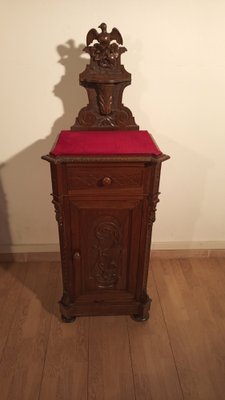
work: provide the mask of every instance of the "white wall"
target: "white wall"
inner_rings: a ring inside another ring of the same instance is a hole
[[[84,68],[87,61],[80,57],[87,31],[105,21],[110,29],[115,25],[121,32],[128,51],[122,57],[126,69],[132,73],[133,83],[124,93],[124,104],[131,108],[141,129],[148,129],[153,135],[163,151],[171,156],[171,160],[164,162],[160,189],[162,193],[155,225],[153,239],[155,243],[167,242],[167,246],[197,246],[223,247],[225,242],[225,186],[224,182],[225,124],[225,2],[221,0],[129,0],[109,2],[104,1],[70,0],[24,0],[18,1],[6,0],[1,2],[0,46],[1,50],[1,147],[1,175],[0,198],[1,206],[0,245],[21,249],[33,244],[38,249],[53,248],[58,239],[53,209],[50,203],[50,184],[49,165],[40,159],[41,155],[48,153],[59,131],[70,127],[79,109],[87,103],[85,90],[78,86],[78,75]],[[74,40],[74,48],[68,44],[68,40]]]

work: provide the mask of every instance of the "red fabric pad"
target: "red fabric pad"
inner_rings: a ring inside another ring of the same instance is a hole
[[[55,156],[78,155],[151,155],[158,156],[162,154],[150,134],[146,131],[133,131],[62,131],[59,136],[58,139],[50,153],[50,154]]]

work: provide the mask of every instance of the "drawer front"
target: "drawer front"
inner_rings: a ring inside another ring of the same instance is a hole
[[[113,167],[106,166],[92,167],[78,167],[67,165],[66,174],[67,174],[66,179],[68,192],[90,190],[90,189],[100,191],[117,191],[123,189],[129,189],[140,192],[143,192],[144,178],[144,168],[140,167],[128,167],[111,166]]]

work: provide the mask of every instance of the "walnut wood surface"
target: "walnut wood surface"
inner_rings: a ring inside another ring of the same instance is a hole
[[[149,262],[152,226],[155,220],[156,205],[158,201],[161,163],[169,157],[162,154],[158,157],[150,156],[96,156],[88,156],[71,157],[63,156],[46,156],[42,158],[50,162],[54,204],[59,233],[63,286],[63,294],[59,304],[63,321],[71,322],[76,316],[97,315],[117,315],[130,314],[138,321],[148,320],[151,301],[146,290]],[[122,104],[123,89],[131,83],[131,76],[121,64],[121,55],[127,50],[123,45],[123,39],[117,28],[108,33],[106,24],[102,23],[99,27],[101,32],[93,28],[87,34],[85,51],[90,55],[90,63],[80,75],[80,84],[87,89],[89,104],[81,109],[71,130],[128,130],[139,129],[130,110]]]
[[[156,205],[158,201],[160,172],[162,159],[153,162],[133,161],[131,156],[129,162],[121,161],[112,163],[110,156],[102,162],[72,162],[70,158],[63,157],[61,164],[59,156],[57,164],[51,162],[51,169],[53,192],[53,199],[59,230],[63,284],[63,295],[60,302],[60,308],[64,320],[70,321],[72,317],[90,315],[117,315],[128,314],[133,315],[136,320],[141,321],[148,319],[151,300],[146,291],[146,285],[148,272],[152,226],[155,219]]]
[[[117,28],[113,28],[111,32],[107,32],[107,27],[104,22],[98,27],[102,30],[99,32],[93,28],[88,32],[86,42],[87,46],[83,50],[90,55],[90,64],[87,65],[85,71],[80,74],[80,83],[87,91],[89,104],[81,109],[71,130],[136,130],[139,128],[135,122],[134,118],[130,109],[124,106],[122,102],[122,98],[123,92],[126,86],[130,85],[131,81],[131,74],[127,72],[121,62],[121,54],[125,52],[126,48],[122,46],[123,40],[121,35]]]

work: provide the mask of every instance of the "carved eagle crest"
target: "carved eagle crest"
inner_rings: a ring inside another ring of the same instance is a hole
[[[123,44],[123,40],[121,35],[117,28],[114,27],[111,32],[107,32],[107,25],[103,22],[99,27],[101,30],[100,34],[96,29],[92,28],[88,33],[86,39],[86,46],[84,49],[84,51],[91,55],[90,56],[93,62],[92,67],[93,69],[93,65],[98,66],[101,68],[112,69],[119,67],[120,63],[120,55],[126,51],[126,48],[121,46]]]
[[[97,40],[101,45],[105,46],[109,45],[111,41],[115,40],[118,44],[122,45],[123,44],[123,40],[121,35],[117,28],[113,28],[111,32],[109,34],[107,31],[107,25],[104,23],[100,23],[102,24],[98,27],[103,31],[99,34],[96,29],[92,28],[87,34],[86,41],[87,46],[88,46],[95,40]]]

